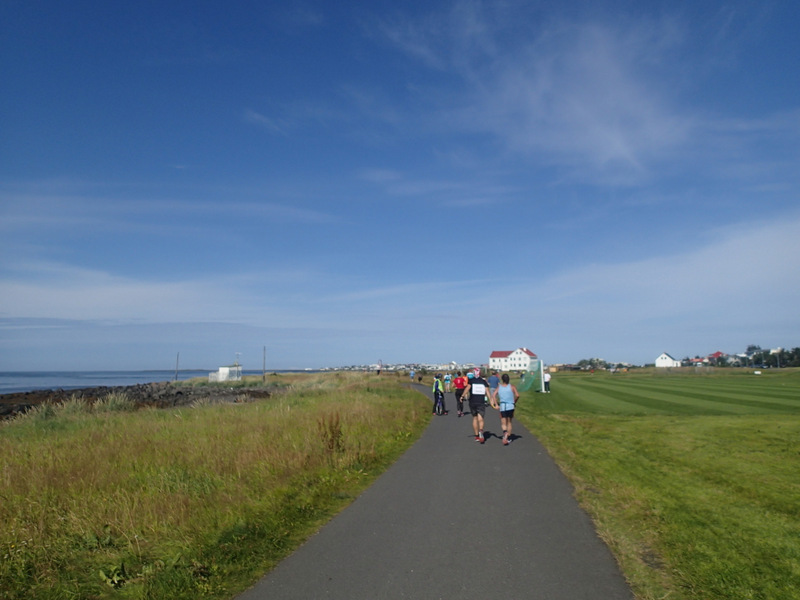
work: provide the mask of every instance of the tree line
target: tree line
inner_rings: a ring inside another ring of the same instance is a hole
[[[753,345],[748,347],[746,354],[748,363],[740,366],[760,366],[773,368],[792,367],[800,367],[800,347],[796,347],[789,350],[780,349],[776,351],[767,350],[763,350],[758,346]]]

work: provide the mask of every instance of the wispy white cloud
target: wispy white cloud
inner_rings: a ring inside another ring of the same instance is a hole
[[[288,135],[289,131],[292,127],[290,122],[283,118],[277,118],[269,117],[251,109],[247,109],[244,113],[244,121],[257,125],[272,133],[279,134],[284,136]]]
[[[716,114],[695,102],[714,60],[701,57],[685,62],[690,39],[696,45],[697,26],[675,17],[565,20],[556,16],[541,20],[526,14],[529,31],[520,36],[512,14],[520,8],[469,1],[455,3],[452,11],[381,24],[386,41],[430,68],[446,72],[445,84],[422,83],[426,100],[435,106],[428,116],[428,131],[490,136],[509,154],[559,170],[561,182],[622,186],[647,185],[676,175],[724,179],[731,168],[743,179],[755,180],[770,168],[779,178],[792,178],[793,169],[780,158],[779,147],[788,148],[792,164],[800,157],[796,112],[730,117],[724,110]],[[729,38],[732,14],[716,26],[724,39]],[[456,89],[447,87],[460,80]]]
[[[707,175],[716,179],[734,181],[739,185],[760,186],[767,185],[776,189],[791,184],[795,186],[800,182],[800,171],[795,167],[800,159],[800,108],[752,117],[736,117],[710,116],[697,123],[693,144],[685,149],[685,159],[702,165]]]
[[[800,318],[795,307],[800,304],[800,215],[795,213],[782,220],[757,222],[720,229],[712,233],[706,243],[693,250],[665,252],[650,259],[576,266],[549,275],[539,274],[534,263],[523,277],[511,275],[481,280],[469,279],[357,289],[340,298],[325,298],[337,305],[343,297],[353,309],[336,318],[338,323],[375,327],[390,333],[394,344],[420,348],[429,343],[418,340],[420,331],[444,348],[462,348],[464,352],[481,352],[486,343],[529,344],[549,356],[547,360],[577,360],[576,350],[616,360],[648,362],[661,352],[692,353],[717,350],[712,345],[734,352],[749,343],[791,343],[792,332],[800,329]]]
[[[705,352],[708,344],[729,345],[723,350],[734,351],[762,336],[770,338],[770,343],[793,343],[789,338],[800,329],[800,316],[795,309],[800,303],[800,216],[796,213],[776,221],[756,222],[718,230],[707,244],[691,251],[666,253],[647,260],[582,266],[561,272],[532,285],[516,281],[499,295],[511,298],[531,310],[505,310],[506,317],[534,335],[543,345],[563,356],[568,356],[569,348],[579,346],[589,353],[592,348],[614,350],[616,360],[649,361],[663,350],[684,353]],[[657,352],[649,359],[648,350]]]
[[[786,337],[800,328],[796,307],[800,302],[800,214],[788,218],[715,231],[706,245],[694,251],[670,253],[648,260],[581,266],[538,278],[534,268],[524,277],[471,278],[372,285],[342,273],[334,275],[312,271],[280,270],[227,276],[211,274],[206,279],[164,282],[120,277],[61,264],[20,265],[28,274],[25,279],[6,276],[0,283],[0,317],[19,319],[50,319],[97,324],[136,326],[163,323],[197,328],[199,323],[226,323],[257,332],[270,328],[273,343],[293,344],[291,330],[301,328],[320,339],[334,339],[340,347],[363,348],[389,343],[396,352],[413,352],[415,356],[445,352],[456,358],[485,351],[485,344],[527,344],[554,360],[575,360],[576,349],[615,360],[648,361],[665,349],[677,354],[703,352],[706,344],[733,345],[732,351],[750,342],[770,344],[781,331]],[[29,277],[36,270],[42,277]]]
[[[397,170],[380,168],[361,169],[357,174],[357,177],[365,181],[373,183],[388,183],[395,182],[403,178],[403,174]]]
[[[693,129],[693,118],[674,109],[658,78],[659,66],[652,47],[665,44],[659,36],[672,36],[649,25],[640,29],[618,30],[599,24],[566,25],[543,32],[523,45],[496,57],[484,67],[473,67],[474,72],[464,73],[465,89],[451,122],[461,130],[490,133],[515,152],[528,154],[539,162],[567,169],[574,180],[632,183],[647,181],[660,158],[667,154],[673,155],[688,140]]]
[[[800,219],[796,216],[791,220],[769,223],[751,223],[747,229],[741,226],[720,232],[718,239],[701,248],[685,253],[668,254],[647,260],[615,265],[593,265],[559,276],[550,282],[552,289],[561,290],[560,302],[570,296],[576,301],[590,303],[594,299],[606,314],[610,313],[620,318],[651,318],[655,315],[673,316],[696,312],[718,312],[734,323],[738,317],[731,310],[738,311],[744,306],[758,306],[766,297],[784,309],[789,309],[793,300],[800,301]]]
[[[278,8],[272,9],[278,22],[285,28],[288,28],[290,32],[299,33],[306,33],[309,29],[314,30],[318,29],[326,24],[325,14],[319,9],[304,2],[297,2],[290,5],[283,5]]]
[[[347,98],[347,104],[368,104],[363,93],[356,96],[355,89],[344,85],[331,94],[333,99],[323,101],[295,98],[271,103],[268,109],[255,110],[249,107],[243,111],[243,120],[247,123],[261,128],[271,133],[285,137],[313,135],[318,137],[319,131],[337,127],[343,123],[353,125],[355,116],[337,105],[336,98]]]
[[[61,263],[29,261],[13,265],[0,282],[0,316],[33,319],[64,319],[91,322],[104,320],[131,323],[247,322],[256,325],[260,323],[303,324],[307,320],[297,302],[298,298],[309,297],[319,279],[313,272],[278,267],[247,273],[229,273],[209,272],[205,278],[162,280],[158,278],[126,277],[99,270]]]
[[[248,219],[264,219],[300,223],[329,223],[340,219],[333,211],[317,207],[304,207],[297,196],[299,185],[286,192],[277,186],[263,187],[207,186],[201,190],[170,189],[160,185],[157,193],[138,189],[138,186],[119,186],[77,182],[71,183],[42,185],[38,183],[18,184],[12,189],[0,189],[0,200],[3,216],[0,220],[0,229],[19,237],[46,228],[56,228],[64,232],[91,229],[145,227],[151,232],[160,227],[176,228],[187,227],[193,217],[202,217],[209,227],[214,227],[213,218],[234,214],[244,215]],[[205,199],[210,191],[214,199]],[[220,202],[219,196],[225,197],[225,202]],[[278,201],[269,200],[277,196]]]
[[[499,183],[492,178],[484,180],[458,180],[449,178],[429,179],[421,178],[415,173],[406,173],[398,170],[373,168],[359,171],[356,175],[358,179],[379,187],[383,193],[393,197],[399,196],[422,199],[428,204],[435,202],[449,208],[466,208],[480,206],[488,206],[504,202],[519,193],[519,189],[509,184]]]

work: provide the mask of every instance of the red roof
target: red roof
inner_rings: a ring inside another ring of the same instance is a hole
[[[490,358],[506,358],[516,350],[511,351],[494,351],[490,354]],[[536,354],[526,348],[519,348],[526,354],[533,358],[537,358]]]

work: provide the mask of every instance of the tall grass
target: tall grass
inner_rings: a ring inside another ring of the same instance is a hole
[[[719,370],[714,373],[655,372],[626,375],[554,375],[551,394],[526,394],[518,406],[519,418],[537,434],[574,484],[580,501],[592,515],[600,533],[615,553],[639,599],[732,599],[788,600],[800,597],[800,425],[800,371],[781,371],[759,377],[744,371]]]
[[[290,381],[291,392],[264,401],[177,409],[128,412],[118,397],[85,412],[74,405],[39,410],[47,416],[33,414],[0,426],[0,598],[225,598],[244,588],[297,544],[320,523],[348,502],[418,436],[427,420],[427,399],[398,386],[390,377],[352,376]]]

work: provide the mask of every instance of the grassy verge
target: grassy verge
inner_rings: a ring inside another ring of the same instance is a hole
[[[141,410],[132,413],[119,397],[98,407],[82,406],[77,402],[40,410],[0,427],[0,597],[10,600],[26,598],[227,598],[246,587],[358,494],[418,437],[428,420],[428,401],[418,394],[401,388],[393,378],[341,373],[322,376],[286,377],[286,393],[265,401],[169,410]]]
[[[800,371],[786,371],[759,378],[749,373],[731,371],[711,374],[647,373],[625,376],[603,374],[554,377],[552,394],[527,394],[519,405],[518,416],[543,442],[575,486],[582,505],[592,514],[600,533],[617,557],[639,599],[797,599],[800,579]]]

